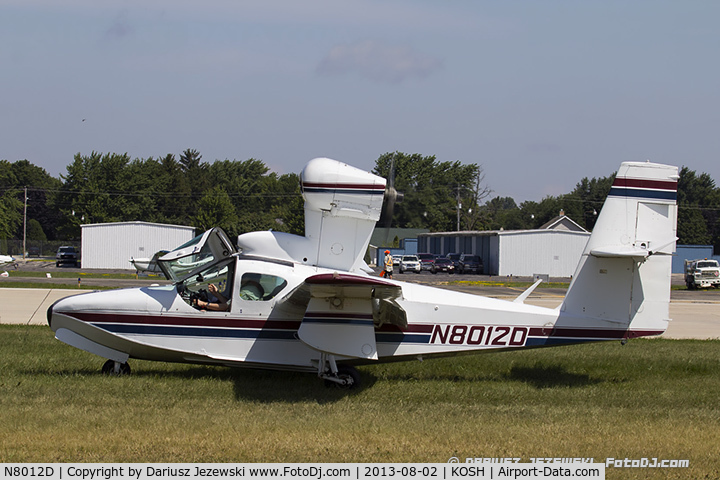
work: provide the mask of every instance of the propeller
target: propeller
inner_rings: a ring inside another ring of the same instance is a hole
[[[395,169],[394,166],[394,158],[392,158],[390,166],[390,170],[385,188],[383,204],[380,221],[379,220],[380,225],[386,228],[386,241],[389,234],[389,230],[391,226],[394,209],[396,202],[402,202],[404,198],[404,194],[397,191],[394,186]]]

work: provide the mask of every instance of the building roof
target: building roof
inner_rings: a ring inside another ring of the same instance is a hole
[[[552,219],[538,228],[538,229],[543,230],[563,230],[579,232],[587,232],[587,230],[585,229],[563,213],[561,211],[561,214]]]
[[[95,223],[91,224],[82,224],[81,228],[87,227],[104,226],[134,225],[138,225],[163,227],[194,230],[196,227],[179,225],[158,223],[139,221],[126,221],[124,222]]]
[[[458,231],[442,232],[422,233],[417,236],[439,237],[464,236],[503,236],[525,234],[523,235],[544,234],[573,234],[590,235],[590,232],[584,230],[551,229],[530,229],[526,230],[496,230],[474,231]]]

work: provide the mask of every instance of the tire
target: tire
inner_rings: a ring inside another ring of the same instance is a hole
[[[329,380],[325,380],[325,386],[329,388],[333,387],[342,390],[350,390],[357,389],[360,385],[360,376],[358,371],[353,367],[344,365],[346,366],[338,366],[338,377],[342,378],[348,382],[347,384],[343,385]]]
[[[118,372],[115,371],[115,361],[111,360],[107,360],[103,366],[101,372],[106,375],[121,376],[128,375],[132,372],[128,363],[121,363]]]

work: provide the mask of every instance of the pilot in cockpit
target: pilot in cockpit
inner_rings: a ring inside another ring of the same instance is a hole
[[[218,311],[229,311],[230,305],[228,301],[219,290],[215,284],[208,284],[208,299],[205,301],[200,299],[196,299],[195,304],[198,308],[207,310]]]

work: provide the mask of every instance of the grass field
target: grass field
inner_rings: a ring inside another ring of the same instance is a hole
[[[720,341],[635,340],[624,346],[616,342],[360,367],[364,387],[352,393],[326,388],[313,375],[132,361],[133,375],[126,377],[105,377],[98,372],[104,360],[57,342],[48,328],[1,325],[0,330],[0,462],[445,462],[451,457],[558,457],[629,458],[690,459],[689,469],[607,469],[607,479],[644,478],[720,479]]]

